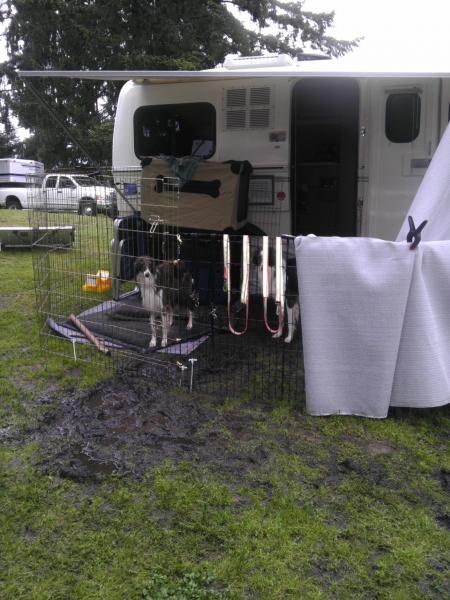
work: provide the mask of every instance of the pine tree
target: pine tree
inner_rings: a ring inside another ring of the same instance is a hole
[[[277,0],[82,0],[9,0],[2,3],[0,16],[6,24],[6,37],[9,59],[3,66],[11,84],[11,90],[4,98],[5,106],[18,117],[20,125],[30,131],[34,139],[20,145],[22,149],[34,150],[47,167],[81,164],[90,161],[100,164],[110,163],[113,116],[121,83],[54,79],[49,78],[24,82],[17,75],[18,69],[150,69],[189,70],[209,68],[223,61],[226,54],[235,53],[249,55],[266,51],[299,54],[305,45],[335,56],[349,51],[357,42],[339,41],[325,35],[333,20],[333,13],[316,14],[303,11],[302,2],[283,2]],[[250,30],[243,25],[246,16],[257,27]],[[49,111],[53,112],[66,130],[57,126]],[[87,152],[81,152],[73,140],[80,140]],[[241,10],[241,16],[232,14],[227,7]]]

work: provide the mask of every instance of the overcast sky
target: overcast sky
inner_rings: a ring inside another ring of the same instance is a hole
[[[376,0],[303,0],[304,9],[315,12],[335,10],[335,27],[329,33],[335,37],[346,39],[365,36],[365,40],[353,54],[350,60],[367,64],[367,61],[398,61],[399,65],[414,61],[419,66],[435,66],[436,62],[443,63],[450,59],[450,0]],[[4,44],[0,44],[0,61],[6,58]]]
[[[425,68],[448,71],[450,58],[450,0],[384,0],[304,0],[303,9],[315,12],[335,10],[335,26],[328,34],[341,39],[366,38],[351,55],[343,59],[362,68],[372,66],[379,67],[387,64],[391,67],[419,70]],[[4,44],[0,42],[0,62],[6,59]]]
[[[396,61],[400,64],[414,62],[421,66],[446,63],[450,58],[450,0],[377,0],[304,0],[304,9],[315,12],[335,10],[335,27],[329,34],[342,39],[347,39],[364,36],[365,40],[353,54],[352,60],[359,61],[363,64],[369,60]]]

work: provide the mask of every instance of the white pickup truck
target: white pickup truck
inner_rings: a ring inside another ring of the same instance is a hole
[[[42,182],[41,189],[36,190],[36,206],[51,211],[75,211],[82,215],[94,217],[99,211],[112,216],[116,213],[116,193],[113,188],[97,181],[94,177],[80,174],[59,174],[53,173],[45,176]]]
[[[66,174],[52,173],[43,177],[38,175],[29,177],[27,183],[12,182],[0,188],[0,206],[11,209],[36,208],[51,211],[71,211],[87,216],[94,216],[98,213],[104,213],[110,216],[115,216],[117,208],[115,189],[97,181],[94,177],[78,174]]]
[[[0,161],[0,207],[15,209],[27,208],[31,199],[30,188],[29,181],[44,176],[44,164],[34,160],[11,158],[2,158]]]
[[[28,208],[29,204],[28,194],[29,192],[29,186],[23,183],[8,183],[8,185],[4,185],[0,187],[0,207],[16,210],[24,208]]]

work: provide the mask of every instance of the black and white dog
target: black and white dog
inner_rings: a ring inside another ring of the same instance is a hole
[[[188,317],[187,330],[193,329],[193,312],[198,303],[194,287],[194,281],[182,260],[162,262],[153,260],[148,257],[139,257],[135,262],[135,278],[141,294],[143,308],[150,313],[150,328],[151,336],[149,348],[157,346],[157,335],[156,324],[161,322],[162,334],[161,347],[167,346],[168,340],[168,330],[173,324],[174,312],[175,308],[186,311]]]
[[[298,280],[295,256],[286,258],[283,254],[282,266],[285,279],[284,283],[285,291],[285,300],[283,309],[284,319],[284,323],[287,323],[288,331],[284,342],[291,343],[298,325],[300,316],[300,312],[298,290]],[[269,291],[274,297],[276,286],[276,260],[274,248],[269,248],[268,257],[268,269]],[[252,262],[257,269],[258,293],[262,293],[263,285],[263,250],[257,250],[253,255]],[[283,332],[283,327],[271,337],[278,338],[282,336]]]

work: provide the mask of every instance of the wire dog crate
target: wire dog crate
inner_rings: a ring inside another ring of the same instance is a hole
[[[286,398],[296,401],[302,398],[304,383],[297,292],[290,289],[286,282],[296,272],[292,239],[261,236],[263,229],[248,224],[248,194],[241,195],[241,179],[249,176],[241,166],[232,163],[220,177],[223,183],[231,171],[228,196],[219,199],[208,175],[201,181],[185,183],[164,170],[164,165],[154,162],[141,168],[101,171],[89,176],[69,173],[49,174],[29,182],[31,226],[38,229],[71,227],[75,233],[70,244],[49,245],[44,234],[33,243],[33,261],[41,340],[44,351],[99,364],[103,367],[154,378],[197,391],[232,397],[245,395],[263,399]],[[262,197],[262,219],[273,218],[267,230],[276,230],[277,211],[269,212]],[[249,185],[254,194],[262,193],[261,181]]]

